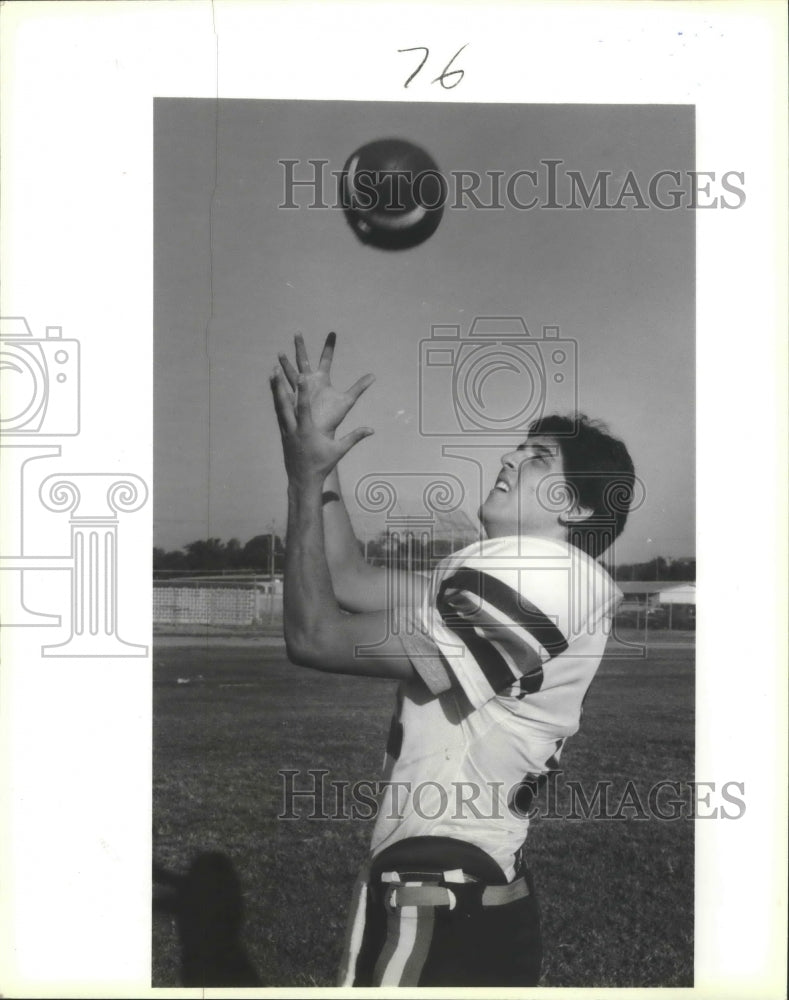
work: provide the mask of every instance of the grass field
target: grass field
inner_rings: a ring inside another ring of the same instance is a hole
[[[154,673],[154,863],[159,868],[155,896],[152,985],[189,985],[189,952],[201,934],[215,941],[218,924],[232,937],[233,907],[216,905],[195,921],[195,895],[181,894],[180,921],[173,916],[173,895],[193,861],[211,851],[220,853],[225,867],[203,886],[237,884],[244,907],[236,960],[228,965],[225,985],[333,986],[352,880],[366,853],[372,823],[351,819],[281,820],[283,782],[279,770],[327,768],[330,780],[377,779],[393,703],[393,682],[325,675],[289,666],[280,647],[243,643],[209,646],[194,638],[192,646],[157,644]],[[619,819],[538,817],[531,825],[527,848],[542,907],[545,950],[543,986],[688,986],[693,984],[693,822],[635,817],[637,809],[621,809]],[[569,741],[561,758],[565,776],[589,788],[598,780],[610,780],[615,804],[631,778],[645,804],[649,787],[662,779],[685,782],[693,779],[694,713],[693,645],[677,640],[653,646],[646,659],[605,658],[587,699],[581,731]]]

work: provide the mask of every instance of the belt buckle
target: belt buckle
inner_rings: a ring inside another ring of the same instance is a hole
[[[387,913],[394,913],[396,910],[395,900],[396,902],[396,891],[398,887],[402,887],[404,883],[390,881],[386,885],[383,898],[384,907]]]
[[[429,907],[433,909],[446,906],[450,911],[456,908],[458,901],[456,894],[446,886],[442,886],[435,883],[412,883],[407,881],[399,883],[390,883],[384,893],[384,905],[387,912],[393,913],[406,907]],[[400,892],[407,898],[414,895],[417,899],[410,902],[403,902],[397,897]],[[436,894],[443,894],[445,898],[437,899]],[[420,901],[418,899],[419,895],[426,897]],[[432,900],[428,900],[432,895]]]

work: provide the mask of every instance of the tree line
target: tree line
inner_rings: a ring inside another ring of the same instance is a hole
[[[242,545],[238,539],[232,538],[226,542],[219,538],[211,538],[190,542],[179,549],[167,551],[159,547],[153,548],[153,569],[159,573],[247,571],[263,574],[280,573],[284,570],[284,540],[277,534],[268,533],[255,536]],[[472,537],[436,538],[423,541],[413,536],[399,536],[382,531],[376,536],[359,543],[360,551],[370,562],[393,565],[402,568],[426,569],[439,558],[470,543]],[[667,558],[659,556],[645,562],[610,565],[605,566],[617,581],[639,580],[650,581],[696,581],[696,558]]]
[[[243,545],[235,537],[226,542],[219,538],[211,538],[190,542],[179,549],[167,551],[158,547],[153,548],[153,571],[199,571],[250,570],[269,573],[272,567],[272,558],[274,572],[281,572],[284,562],[284,541],[274,534],[272,551],[272,535],[268,533],[255,536]]]
[[[695,582],[696,576],[696,559],[691,557],[673,558],[666,558],[659,556],[647,561],[638,563],[618,564],[612,567],[607,566],[615,580],[622,582],[631,581],[660,581]]]

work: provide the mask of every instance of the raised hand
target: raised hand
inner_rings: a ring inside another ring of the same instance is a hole
[[[336,340],[336,335],[332,332],[327,336],[316,372],[312,370],[302,335],[298,333],[295,338],[295,348],[296,368],[285,354],[279,354],[280,365],[292,391],[296,393],[299,376],[304,377],[304,390],[310,405],[312,421],[315,427],[329,436],[333,436],[337,427],[361,395],[376,380],[372,374],[364,375],[344,392],[335,389],[331,384],[330,375]]]
[[[297,374],[295,381],[295,398],[287,388],[285,375],[282,368],[277,367],[271,377],[272,392],[282,438],[286,469],[290,483],[300,488],[322,483],[324,478],[346,453],[357,443],[374,432],[371,428],[358,428],[339,440],[315,423],[306,374]],[[352,400],[342,414],[341,419],[353,404]]]

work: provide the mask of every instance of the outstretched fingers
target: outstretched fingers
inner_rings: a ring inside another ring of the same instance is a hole
[[[303,374],[298,377],[296,399],[296,420],[299,428],[304,429],[311,428],[313,423],[312,418],[312,411],[306,377]]]
[[[346,395],[350,397],[352,404],[354,404],[365,390],[375,381],[375,377],[371,372],[359,378],[346,392]]]
[[[270,380],[276,413],[280,428],[283,433],[290,433],[296,428],[296,418],[293,400],[284,383],[284,377],[281,368],[277,367],[271,375]]]
[[[341,457],[348,453],[354,446],[367,437],[374,434],[374,430],[369,427],[360,427],[350,432],[337,442]]]
[[[319,370],[328,374],[331,367],[336,341],[336,333],[330,332],[326,338],[319,363]]]
[[[298,378],[298,372],[285,353],[280,353],[278,357],[282,370],[292,390],[295,392]]]
[[[303,374],[309,374],[312,370],[309,361],[304,339],[302,333],[297,333],[294,338],[295,352],[298,371]]]

